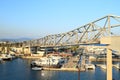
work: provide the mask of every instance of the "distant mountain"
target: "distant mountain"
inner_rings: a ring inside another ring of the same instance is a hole
[[[14,42],[12,41],[18,42],[30,40],[32,40],[32,38],[2,38],[4,39],[0,39],[0,41],[7,41]]]

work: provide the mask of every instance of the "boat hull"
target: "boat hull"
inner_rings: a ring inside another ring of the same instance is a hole
[[[2,60],[7,61],[12,60],[12,58],[2,58]]]
[[[32,67],[32,70],[42,70],[42,67]]]
[[[49,65],[45,64],[43,65],[39,65],[34,63],[30,65],[32,66],[30,67],[37,67],[50,68],[61,68],[63,66],[58,64],[59,65]]]
[[[31,63],[31,67],[38,67],[51,68],[59,68],[63,66],[59,64],[56,65],[52,64],[41,64]]]

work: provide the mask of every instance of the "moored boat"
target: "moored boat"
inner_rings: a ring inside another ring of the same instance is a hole
[[[101,68],[105,70],[107,69],[107,66],[103,64],[104,65],[100,65]]]
[[[120,63],[113,65],[114,67],[120,70]]]
[[[9,54],[1,54],[2,61],[3,60],[12,60],[12,56]]]
[[[42,70],[44,68],[40,67],[32,67],[32,70]]]
[[[33,67],[38,66],[36,67],[41,66],[47,68],[60,68],[64,62],[64,59],[61,57],[53,56],[49,56],[51,57],[43,57],[38,60],[32,61],[31,63],[31,67]]]
[[[95,70],[95,65],[93,64],[86,64],[85,66],[86,70]]]

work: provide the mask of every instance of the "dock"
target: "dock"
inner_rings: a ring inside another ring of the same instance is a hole
[[[43,70],[52,71],[80,71],[84,72],[86,70],[84,69],[72,68],[43,68]]]

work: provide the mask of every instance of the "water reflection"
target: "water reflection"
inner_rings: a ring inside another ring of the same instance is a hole
[[[48,80],[52,80],[52,77],[55,76],[55,72],[53,71],[41,71],[41,74],[40,74],[42,78]]]

